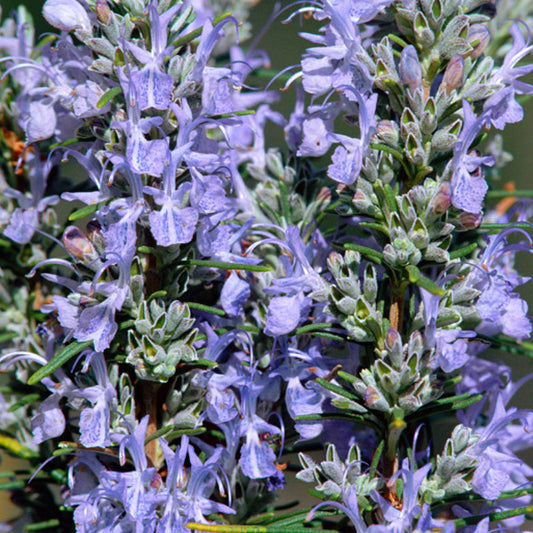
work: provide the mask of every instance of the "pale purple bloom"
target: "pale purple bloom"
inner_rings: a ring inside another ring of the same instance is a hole
[[[476,118],[468,102],[463,101],[463,107],[464,121],[463,126],[454,149],[454,156],[451,162],[453,174],[451,182],[452,188],[452,204],[457,208],[470,213],[476,214],[481,212],[483,200],[488,188],[481,165],[491,165],[495,162],[493,157],[482,157],[469,152],[471,145],[489,118],[485,112]]]
[[[517,275],[513,265],[516,252],[520,251],[533,252],[529,236],[525,235],[528,241],[516,244],[509,244],[507,240],[508,236],[522,231],[511,227],[490,238],[489,242],[478,261],[481,268],[472,270],[467,279],[468,285],[482,292],[476,303],[476,308],[482,320],[481,324],[475,329],[479,332],[488,335],[493,335],[501,332],[519,340],[529,337],[532,327],[527,315],[527,305],[514,290],[518,285],[527,282],[529,278],[522,278]]]
[[[175,5],[160,15],[157,9],[157,2],[153,1],[147,7],[150,19],[150,36],[151,50],[148,51],[129,41],[125,41],[124,45],[143,66],[139,69],[132,69],[130,76],[131,82],[135,86],[137,103],[140,110],[151,108],[165,110],[170,106],[173,86],[173,77],[166,73],[164,64],[165,56],[170,55],[172,48],[167,46],[168,42],[168,27],[174,17],[180,9],[181,5]]]
[[[342,144],[336,148],[332,157],[332,163],[328,168],[328,176],[335,181],[348,185],[353,184],[359,175],[363,165],[363,158],[366,154],[371,136],[375,128],[375,113],[377,101],[377,95],[374,94],[368,97],[364,97],[355,91],[347,91],[356,95],[359,106],[359,118],[360,138],[358,139],[339,134],[332,134],[331,139]]]
[[[4,235],[20,244],[24,244],[28,243],[39,226],[39,220],[40,214],[50,206],[59,203],[59,198],[55,195],[44,197],[48,176],[54,165],[57,158],[51,157],[43,164],[40,160],[40,153],[28,153],[27,159],[30,169],[29,174],[30,182],[31,196],[29,197],[14,189],[6,188],[3,192],[6,196],[14,198],[18,201],[19,205],[12,214],[9,225],[4,230]]]
[[[363,94],[369,92],[372,84],[371,76],[367,68],[358,57],[362,47],[362,41],[359,25],[369,22],[382,10],[391,4],[391,0],[372,1],[368,0],[358,0],[354,3],[350,0],[321,0],[311,7],[303,7],[296,12],[311,11],[316,19],[320,20],[329,19],[323,35],[303,34],[304,37],[316,44],[323,45],[309,48],[302,62],[303,85],[306,91],[314,95],[322,95],[333,89],[337,89],[344,93],[347,99],[354,100],[353,94],[344,91],[346,87],[350,87]]]
[[[82,5],[76,0],[47,0],[43,7],[43,14],[46,20],[53,26],[63,31],[80,30],[89,34],[92,29],[92,24],[86,11]]]
[[[168,142],[164,139],[147,140],[145,135],[153,126],[158,127],[162,122],[161,117],[141,118],[136,87],[133,80],[127,78],[122,69],[118,68],[117,72],[125,96],[127,112],[127,119],[123,121],[114,120],[111,124],[112,128],[123,130],[127,138],[126,159],[132,170],[137,173],[144,173],[156,177],[161,175],[168,155]]]
[[[406,457],[402,463],[402,468],[395,474],[394,479],[401,477],[403,484],[401,510],[394,506],[376,491],[373,491],[371,495],[379,506],[384,518],[389,526],[386,530],[392,533],[403,533],[409,530],[415,518],[420,514],[421,510],[418,500],[418,492],[422,483],[426,478],[432,466],[430,462],[417,470],[414,460],[413,464],[409,465],[409,461]]]
[[[104,447],[112,443],[109,437],[111,410],[116,400],[116,391],[109,379],[107,367],[102,353],[97,352],[93,352],[86,359],[83,371],[87,372],[90,366],[94,374],[96,380],[96,384],[92,386],[73,390],[70,396],[83,398],[89,401],[92,406],[81,409],[79,427],[80,425],[80,443],[87,448],[92,447]]]
[[[225,312],[230,316],[237,316],[242,312],[244,303],[247,301],[251,294],[251,289],[249,283],[241,278],[234,270],[231,273],[225,282],[221,291],[220,299],[221,305]]]
[[[495,85],[498,89],[484,102],[484,114],[487,114],[493,126],[499,129],[503,129],[506,123],[514,123],[523,119],[523,111],[520,105],[515,99],[516,95],[526,94],[533,95],[533,85],[517,80],[533,71],[533,64],[517,66],[523,59],[533,51],[533,46],[529,46],[530,36],[530,30],[526,27],[528,34],[527,43],[523,37],[519,24],[513,23],[509,31],[513,39],[513,44],[506,54],[502,66],[491,75],[488,82]]]

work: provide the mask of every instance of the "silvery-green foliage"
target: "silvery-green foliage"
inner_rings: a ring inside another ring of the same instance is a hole
[[[192,327],[194,323],[188,306],[178,301],[173,301],[167,310],[164,303],[154,299],[149,303],[143,301],[134,324],[134,329],[129,330],[129,350],[126,361],[134,366],[138,376],[143,379],[165,382],[175,374],[177,365],[182,362],[194,362],[197,358],[196,350],[193,346],[198,330]]]

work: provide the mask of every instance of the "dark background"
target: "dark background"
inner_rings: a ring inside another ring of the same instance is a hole
[[[531,171],[533,167],[533,140],[532,136],[533,114],[533,101],[524,106],[526,118],[521,123],[507,125],[503,134],[505,149],[513,154],[514,159],[502,171],[502,183],[514,181],[517,189],[532,188]],[[297,36],[299,22],[297,18],[288,25],[281,25],[278,18],[259,45],[269,53],[273,70],[279,70],[297,62],[299,56],[307,46],[306,42]],[[21,3],[25,3],[33,14],[36,25],[36,36],[51,29],[39,13],[45,0],[27,0],[23,2],[12,0],[1,0],[1,5],[4,18]],[[501,358],[513,367],[513,380],[516,381],[525,375],[533,373],[533,361],[522,356],[506,354]],[[274,4],[273,0],[260,0],[253,11],[251,20],[255,29],[261,29],[272,11]],[[514,398],[514,403],[517,407],[533,409],[532,399],[533,385],[526,384]],[[0,521],[16,516],[17,510],[11,507],[6,497],[7,493],[0,491]],[[0,470],[10,470],[17,467],[21,462],[0,454]],[[528,257],[521,257],[519,261],[519,270],[522,275],[533,275],[532,264]],[[267,139],[271,146],[283,146],[283,137],[280,132],[273,132]],[[533,282],[524,286],[521,291],[533,309]],[[293,486],[284,492],[291,493],[289,499],[301,498],[310,486],[298,484],[301,494],[295,493]],[[287,103],[283,108],[288,112],[294,100],[294,93],[292,89],[283,95]],[[533,451],[526,453],[526,460],[533,466]],[[493,352],[492,357],[498,358],[501,354]],[[286,0],[282,4],[288,4]]]

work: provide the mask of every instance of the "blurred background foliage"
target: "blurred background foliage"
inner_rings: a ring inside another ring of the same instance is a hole
[[[525,119],[517,124],[509,124],[503,133],[504,147],[514,158],[501,172],[502,184],[513,181],[517,189],[533,188],[533,100],[524,105]],[[282,25],[280,21],[287,17],[282,15],[272,24],[258,46],[269,53],[272,69],[278,71],[286,67],[297,63],[299,57],[307,46],[307,42],[299,37],[300,23],[297,18],[287,25]],[[22,2],[33,15],[37,35],[53,30],[42,17],[41,10],[45,0],[0,0],[3,19]],[[274,0],[258,0],[250,18],[255,31],[260,31],[268,20],[276,3]],[[506,354],[503,358],[513,369],[513,380],[517,381],[522,377],[533,373],[533,361],[520,356]],[[520,408],[533,409],[533,385],[526,383],[515,397],[513,404]],[[7,493],[0,491],[0,520],[6,520],[17,515],[17,509],[10,504]],[[24,463],[0,452],[0,472],[13,470]],[[294,87],[282,95],[282,103],[277,105],[277,109],[287,115],[290,111],[294,102]],[[533,276],[533,263],[529,257],[520,257],[518,269],[524,276]],[[267,136],[269,146],[283,146],[283,135],[281,131],[272,129]],[[533,313],[533,282],[522,287],[522,293],[529,302],[530,314]],[[533,466],[533,450],[527,453],[527,462]],[[489,357],[497,359],[502,356],[494,350]],[[304,496],[290,491],[290,499]],[[282,6],[290,4],[290,0],[282,0]],[[307,491],[307,487],[300,487],[303,491]],[[279,82],[274,88],[282,87]],[[258,80],[258,84],[266,81]]]

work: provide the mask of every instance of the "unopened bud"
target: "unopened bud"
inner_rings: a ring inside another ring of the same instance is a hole
[[[319,191],[317,195],[317,201],[321,203],[323,203],[327,205],[330,203],[331,199],[331,192],[330,188],[326,187],[322,187]]]
[[[73,30],[89,34],[91,33],[92,26],[88,15],[85,9],[80,3],[75,0],[47,0],[43,7],[43,15],[47,22],[54,27],[63,31],[71,31]]]
[[[100,224],[95,218],[87,223],[86,228],[86,232],[89,239],[99,253],[103,254],[105,250],[105,240],[101,230],[102,229]]]
[[[109,6],[105,0],[96,0],[95,6],[97,18],[101,23],[106,24],[108,23],[111,11]]]
[[[422,334],[416,329],[411,335],[409,339],[408,346],[408,352],[410,356],[413,354],[417,354],[421,356],[423,351],[424,345]]]
[[[401,346],[401,337],[398,331],[394,328],[389,328],[388,332],[387,332],[385,340],[385,344],[386,346],[389,350],[393,348],[395,344],[400,343]]]
[[[398,126],[395,121],[386,120],[382,120],[377,123],[376,128],[376,134],[379,139],[384,142],[388,145],[393,147],[397,147],[399,142],[399,130]]]
[[[469,29],[467,36],[467,41],[473,49],[469,55],[475,59],[482,55],[489,43],[490,39],[490,30],[485,26],[481,24],[473,24]]]
[[[377,295],[378,289],[378,285],[377,276],[374,268],[372,264],[368,263],[365,270],[365,274],[363,284],[363,290],[365,298],[370,302],[375,302]]]
[[[337,252],[333,252],[329,254],[327,261],[328,268],[332,274],[335,278],[339,278],[341,276],[342,270],[344,266],[344,261],[342,255]]]
[[[437,193],[433,197],[430,204],[434,213],[438,215],[445,213],[449,208],[451,204],[451,188],[449,182],[442,182],[439,186]]]
[[[389,358],[394,368],[398,370],[402,367],[404,357],[403,356],[403,346],[401,337],[398,331],[394,328],[390,328],[386,335],[385,341],[385,345],[387,349]]]
[[[402,83],[409,86],[413,90],[422,85],[422,72],[420,63],[416,49],[413,45],[408,45],[402,50],[399,68],[399,72]]]
[[[98,255],[94,247],[91,242],[83,232],[78,228],[74,226],[68,226],[65,231],[62,237],[62,242],[69,253],[84,264],[88,264],[98,258]]]
[[[482,223],[483,217],[482,213],[474,213],[462,212],[459,216],[457,220],[460,229],[467,230],[471,230],[477,228]]]
[[[441,85],[448,94],[453,90],[460,88],[463,82],[464,72],[464,60],[462,56],[456,55],[451,58],[445,70]]]

